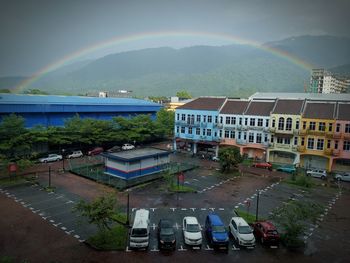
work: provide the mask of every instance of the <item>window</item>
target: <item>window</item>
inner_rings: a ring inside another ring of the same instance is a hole
[[[185,133],[185,127],[181,127],[181,133]]]
[[[350,124],[345,124],[345,133],[350,133]]]
[[[249,142],[252,143],[254,142],[254,133],[249,133]]]
[[[262,141],[262,134],[261,133],[257,133],[256,139],[256,143],[261,143]]]
[[[258,117],[258,121],[257,126],[262,127],[263,125],[263,119],[259,118]]]
[[[283,138],[279,137],[277,137],[277,143],[282,144],[283,142]]]
[[[190,124],[191,116],[189,113],[187,116],[187,123]]]
[[[287,118],[286,123],[286,129],[287,131],[291,131],[292,127],[292,119],[291,118]]]
[[[218,116],[215,116],[215,123],[218,123]]]
[[[330,132],[334,131],[333,130],[333,124],[331,123],[329,123],[328,130]]]
[[[325,131],[326,124],[324,123],[326,122],[320,122],[319,125],[319,131]]]
[[[308,138],[308,143],[307,148],[309,149],[313,149],[314,147],[314,138]]]
[[[231,139],[235,139],[235,131],[231,131],[230,133],[230,137]]]
[[[315,130],[316,128],[316,123],[314,122],[310,122],[309,127],[310,130]]]
[[[177,120],[180,120],[180,115],[181,114],[177,113]]]
[[[250,126],[255,126],[255,118],[250,118]]]
[[[266,133],[264,136],[264,142],[268,142],[268,135]]]
[[[200,135],[200,128],[196,128],[196,135]]]
[[[229,138],[229,131],[227,130],[225,130],[225,138]]]
[[[338,149],[338,140],[336,140],[334,144],[334,149]]]
[[[188,134],[192,134],[192,127],[189,127],[188,130]]]
[[[220,121],[221,125],[223,122],[223,118],[224,117],[220,116]]]
[[[298,143],[298,137],[294,137],[294,145],[297,145]]]
[[[296,123],[295,128],[298,130],[299,129],[300,121],[298,120],[296,120]]]
[[[194,115],[189,115],[190,119],[188,122],[190,124],[194,124]]]
[[[284,144],[288,144],[289,146],[290,142],[290,138],[285,138],[284,140]]]
[[[232,125],[236,125],[236,117],[231,117],[231,123]]]
[[[301,137],[301,145],[304,146],[305,144],[305,138],[303,137]]]
[[[228,124],[230,124],[230,117],[226,117],[225,119],[225,123]]]
[[[305,130],[306,128],[306,121],[303,121],[303,125],[302,129]]]
[[[284,118],[282,117],[279,118],[278,128],[279,130],[283,130],[284,128]]]
[[[211,136],[211,129],[207,129],[207,136]]]
[[[269,120],[267,118],[265,121],[265,127],[268,127],[269,125]],[[274,127],[274,126],[273,125],[273,127]]]
[[[184,121],[186,120],[186,115],[185,114],[181,114],[181,120]]]
[[[343,150],[348,151],[350,151],[350,141],[346,141],[346,139],[343,144]]]
[[[248,123],[248,118],[245,118],[245,124],[247,127]]]
[[[179,126],[176,126],[176,132],[179,133]]]
[[[329,149],[331,146],[331,140],[327,140],[327,148]]]
[[[196,121],[199,122],[201,122],[201,115],[197,115],[196,117]]]
[[[222,135],[222,130],[220,128],[219,132],[219,136],[221,139]]]
[[[341,123],[337,123],[336,126],[336,132],[340,132],[341,125],[339,124]]]
[[[274,143],[274,137],[275,136],[271,135],[271,143]]]
[[[317,150],[323,150],[324,146],[324,140],[322,139],[318,139],[317,142]]]
[[[239,121],[239,125],[242,125],[242,118],[240,116]]]
[[[238,139],[241,139],[241,132],[239,130],[238,135]]]
[[[208,116],[208,123],[212,123],[212,116]]]
[[[243,137],[244,140],[248,139],[247,138],[247,134],[248,133],[244,132]]]
[[[272,122],[272,127],[275,127],[275,119],[273,119]]]
[[[208,116],[204,115],[203,116],[203,121],[205,124],[206,121],[206,117]]]

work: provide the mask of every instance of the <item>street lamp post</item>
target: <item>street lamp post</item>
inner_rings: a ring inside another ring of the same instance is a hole
[[[49,188],[51,188],[51,166],[49,166]]]
[[[64,160],[64,155],[65,149],[62,149],[62,162],[63,172],[65,172],[65,166],[64,162],[65,158]]]
[[[259,206],[259,202],[260,190],[257,190],[257,197],[256,212],[256,221],[258,221]]]

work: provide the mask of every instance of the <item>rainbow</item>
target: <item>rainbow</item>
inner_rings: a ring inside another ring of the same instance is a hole
[[[13,92],[18,93],[47,74],[48,73],[61,67],[72,61],[102,49],[128,43],[144,40],[150,40],[160,38],[196,37],[197,38],[207,38],[227,41],[233,44],[245,44],[267,52],[284,59],[308,71],[312,69],[313,65],[306,62],[297,57],[279,49],[264,46],[254,41],[244,39],[229,34],[193,31],[158,31],[154,32],[148,32],[114,37],[110,39],[96,43],[96,44],[89,46],[83,48],[67,55],[60,59],[46,66],[35,73],[34,74],[17,85]]]

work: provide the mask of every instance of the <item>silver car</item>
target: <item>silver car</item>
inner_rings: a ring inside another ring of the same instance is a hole
[[[350,182],[350,173],[339,173],[335,175],[335,179],[339,181],[345,181]]]
[[[317,178],[322,178],[320,179],[325,180],[327,177],[327,172],[325,170],[319,169],[309,169],[311,170],[307,170],[306,174],[307,176],[311,176]]]

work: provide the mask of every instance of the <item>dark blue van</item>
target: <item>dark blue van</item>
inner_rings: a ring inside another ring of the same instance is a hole
[[[205,225],[205,229],[208,240],[211,245],[215,248],[228,250],[229,244],[229,236],[227,231],[226,230],[225,226],[220,218],[217,214],[209,214],[206,219]]]

